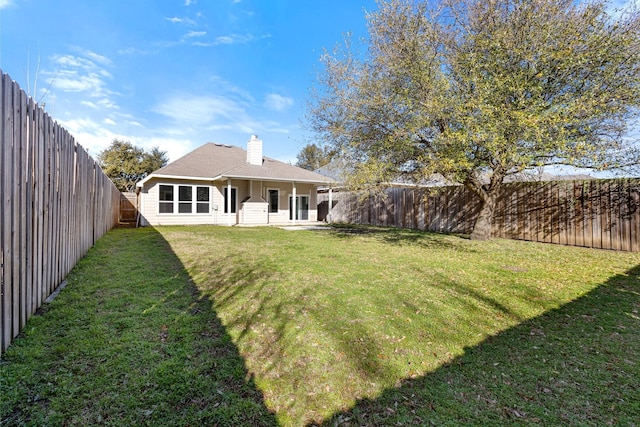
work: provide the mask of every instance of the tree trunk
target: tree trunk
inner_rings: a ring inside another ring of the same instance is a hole
[[[481,204],[480,212],[470,236],[471,240],[480,240],[482,241],[491,239],[492,235],[492,224],[495,205],[497,197],[494,192],[490,192],[485,199],[482,199]]]

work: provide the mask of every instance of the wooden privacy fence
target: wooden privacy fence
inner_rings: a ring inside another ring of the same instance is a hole
[[[6,75],[0,71],[0,243],[0,346],[3,353],[28,319],[42,304],[97,239],[117,224],[120,193],[96,163],[65,129],[55,122]]]
[[[640,179],[601,180],[510,183],[504,185],[496,206],[493,223],[493,235],[497,237],[569,245],[628,251],[640,251]],[[418,229],[439,232],[470,233],[479,212],[479,199],[474,193],[462,186],[452,186],[436,189],[390,188],[381,195],[364,197],[350,192],[334,192],[332,198],[331,221]],[[319,219],[324,220],[328,213],[329,194],[319,194]]]

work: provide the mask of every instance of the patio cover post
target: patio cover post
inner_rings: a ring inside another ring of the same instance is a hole
[[[231,199],[232,199],[231,195],[232,191],[231,185],[231,181],[230,177],[227,181],[227,197],[225,201],[227,205],[227,225],[231,227],[231,216],[232,212],[231,205]]]
[[[296,186],[294,181],[292,184],[293,188],[292,203],[292,216],[293,224],[294,226],[296,222],[297,208],[297,203]]]
[[[333,197],[332,189],[333,188],[329,187],[329,199],[328,203],[327,220],[328,223],[331,223],[331,213]]]

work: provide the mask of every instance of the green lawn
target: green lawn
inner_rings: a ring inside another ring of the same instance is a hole
[[[456,236],[377,228],[349,228],[315,231],[288,231],[272,228],[202,227],[115,230],[105,235],[69,276],[67,288],[34,319],[1,359],[0,424],[61,425],[111,424],[188,425],[440,425],[447,424],[636,425],[640,415],[640,312],[640,255],[503,240],[476,242]]]

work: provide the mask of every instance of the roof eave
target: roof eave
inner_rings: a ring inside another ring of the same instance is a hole
[[[239,179],[256,180],[276,182],[291,182],[308,183],[321,185],[324,184],[330,184],[335,183],[335,181],[327,180],[315,180],[307,179],[283,178],[279,178],[256,176],[239,175],[227,174],[223,174],[216,179]]]
[[[147,182],[154,178],[161,179],[192,180],[203,181],[214,181],[220,178],[220,176],[210,177],[183,176],[178,175],[156,174],[150,174],[142,180],[137,183],[136,186],[141,188]]]

